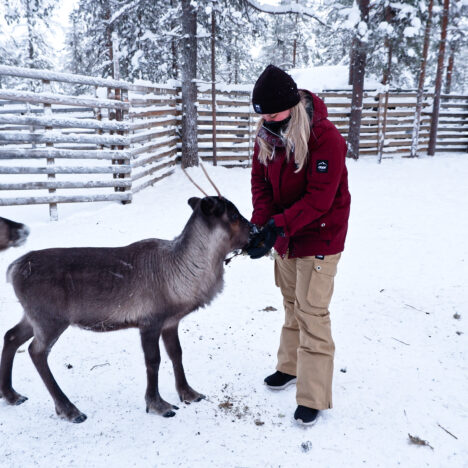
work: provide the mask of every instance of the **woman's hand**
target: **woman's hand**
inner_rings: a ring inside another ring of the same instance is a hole
[[[252,237],[249,243],[245,249],[246,251],[252,259],[257,259],[262,257],[271,250],[275,243],[278,235],[284,236],[284,232],[282,228],[276,226],[274,220],[270,219],[266,225],[256,233]]]

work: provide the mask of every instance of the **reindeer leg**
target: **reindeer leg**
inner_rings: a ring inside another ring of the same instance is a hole
[[[33,336],[33,328],[25,316],[19,323],[5,334],[0,366],[0,397],[3,396],[10,405],[19,405],[26,401],[28,398],[19,394],[12,388],[12,368],[15,355],[18,348]]]
[[[159,339],[161,331],[160,326],[142,329],[140,329],[141,340],[144,353],[147,375],[147,388],[145,398],[147,406],[146,411],[162,415],[164,417],[172,417],[176,414],[172,409],[178,409],[178,407],[170,404],[161,398],[158,387],[158,376],[160,361]]]
[[[60,336],[69,325],[66,323],[48,322],[46,327],[34,326],[34,338],[29,347],[29,352],[32,360],[37,370],[46,386],[54,401],[57,414],[62,417],[74,423],[80,423],[86,420],[86,415],[80,412],[67,397],[59,387],[50,370],[47,360],[50,350]]]
[[[199,393],[189,386],[188,382],[187,382],[182,362],[182,351],[178,334],[178,323],[174,325],[163,329],[162,332],[162,337],[168,354],[172,362],[176,381],[176,387],[181,401],[183,401],[188,404],[191,402],[198,402],[205,398],[205,395]]]

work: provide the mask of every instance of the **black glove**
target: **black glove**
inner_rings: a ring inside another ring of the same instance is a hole
[[[275,243],[278,235],[284,236],[283,228],[279,227],[275,225],[274,219],[270,219],[266,225],[257,233],[253,234],[249,243],[245,249],[246,251],[252,259],[257,259],[262,257],[271,250]]]

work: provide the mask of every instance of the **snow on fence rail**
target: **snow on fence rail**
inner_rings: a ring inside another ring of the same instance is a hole
[[[181,102],[180,88],[173,85],[135,84],[124,81],[0,65],[0,76],[14,77],[16,87],[28,88],[34,82],[34,92],[23,89],[0,90],[0,193],[9,193],[0,197],[0,205],[49,204],[52,219],[57,217],[57,203],[117,200],[126,203],[131,201],[132,195],[171,174],[180,155],[180,135],[179,130]],[[251,86],[219,86],[213,103],[210,85],[198,84],[198,132],[199,154],[202,159],[228,166],[250,166],[254,135],[258,117],[251,109]],[[388,97],[368,90],[364,95],[360,147],[360,155],[384,157],[409,156],[416,102],[416,92],[389,91]],[[443,95],[437,137],[437,151],[466,151],[468,144],[468,95]],[[328,107],[330,119],[347,138],[351,103],[351,92],[347,90],[330,90],[319,94]],[[427,149],[432,108],[432,95],[425,94],[419,143],[420,153]]]

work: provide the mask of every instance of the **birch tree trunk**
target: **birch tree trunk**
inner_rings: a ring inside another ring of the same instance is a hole
[[[419,74],[416,102],[415,119],[414,119],[412,140],[410,156],[415,158],[418,154],[418,149],[420,125],[423,98],[424,86],[428,52],[430,40],[430,35],[432,26],[432,22],[433,0],[429,0],[427,21],[426,23],[423,49]]]
[[[449,10],[450,0],[444,0],[443,13],[442,20],[441,37],[439,45],[439,51],[434,93],[433,108],[428,149],[428,155],[433,156],[435,152],[440,106],[440,99],[442,83],[442,79],[444,64],[444,60],[447,36],[447,31]]]
[[[182,8],[182,14],[181,67],[182,91],[182,168],[198,165],[197,119],[197,108],[196,104],[197,98],[196,76],[197,68],[197,13],[195,7],[190,0],[181,0]]]
[[[355,46],[352,82],[353,87],[348,138],[348,156],[358,160],[359,154],[360,130],[361,125],[364,82],[367,52],[367,40],[369,12],[369,0],[358,0],[358,4],[361,12],[361,20],[356,30],[355,37]]]

